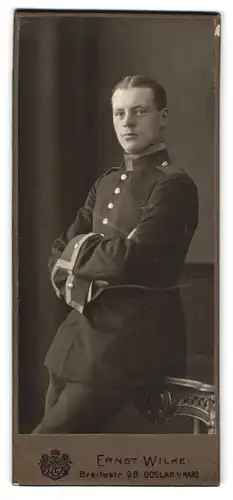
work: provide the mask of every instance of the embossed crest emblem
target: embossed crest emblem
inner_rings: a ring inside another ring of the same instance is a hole
[[[42,454],[42,455],[38,464],[39,464],[41,472],[44,476],[51,478],[49,479],[57,480],[65,476],[67,476],[70,470],[72,463],[70,459],[68,454],[61,454],[60,450],[56,449],[51,449],[49,454]]]

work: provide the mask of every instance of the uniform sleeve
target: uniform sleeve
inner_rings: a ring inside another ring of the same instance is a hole
[[[52,246],[52,253],[49,259],[48,266],[51,275],[53,269],[56,262],[67,245],[74,237],[80,234],[86,234],[92,231],[92,214],[95,202],[96,189],[98,182],[97,180],[89,192],[87,198],[83,207],[79,209],[75,221],[71,225],[67,232],[63,232],[54,242]]]
[[[106,280],[110,285],[125,284],[143,284],[146,276],[147,281],[152,275],[154,284],[156,280],[156,274],[161,278],[162,269],[172,267],[176,259],[183,259],[197,224],[197,191],[194,183],[187,181],[182,175],[174,175],[160,182],[153,190],[139,222],[131,238],[104,238],[99,235],[95,235],[84,243],[76,261],[73,272],[77,279],[96,280]]]
[[[60,260],[70,243],[70,242],[75,241],[77,247],[78,241],[82,242],[86,237],[86,235],[90,234],[92,230],[92,223],[93,211],[95,203],[96,194],[96,190],[99,180],[98,179],[89,192],[87,198],[83,207],[79,209],[75,220],[69,228],[67,232],[63,232],[54,242],[52,248],[52,253],[49,259],[48,266],[52,285],[59,299],[62,295],[66,299],[66,291],[68,283],[67,279],[69,272],[68,266],[60,265],[57,264]],[[88,289],[88,283],[80,278],[79,288],[80,292],[80,302],[84,303],[84,298]],[[79,302],[77,302],[77,309],[80,307]]]

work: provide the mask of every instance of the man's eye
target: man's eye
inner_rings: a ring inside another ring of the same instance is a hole
[[[122,111],[116,111],[115,114],[115,116],[119,118],[123,118],[124,116],[124,112]]]
[[[136,115],[138,116],[142,116],[146,114],[146,110],[145,110],[141,108],[140,108],[136,110]]]

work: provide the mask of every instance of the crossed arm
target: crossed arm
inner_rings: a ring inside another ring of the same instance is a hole
[[[135,284],[142,284],[144,276],[152,273],[156,282],[156,273],[161,273],[161,261],[164,265],[168,259],[179,254],[181,242],[186,238],[191,239],[197,223],[197,194],[192,184],[188,185],[184,176],[175,174],[155,186],[136,228],[133,228],[127,238],[117,237],[108,237],[92,232],[92,219],[95,203],[97,183],[92,188],[83,207],[79,210],[75,221],[66,233],[62,234],[54,243],[52,254],[49,265],[55,287],[59,290],[59,294],[65,295],[65,287],[75,284],[75,289],[79,288],[81,295],[81,303],[87,294],[91,283],[99,280],[110,285]],[[187,233],[187,217],[190,200],[193,200],[193,212],[191,225],[188,229],[189,235]],[[69,244],[72,258],[68,254],[67,263],[59,266],[59,261],[69,248]],[[69,266],[72,259],[72,266]]]

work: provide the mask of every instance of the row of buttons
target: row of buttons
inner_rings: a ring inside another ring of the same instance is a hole
[[[114,191],[114,194],[119,195],[121,191],[120,187],[116,187]],[[127,179],[128,175],[125,173],[123,173],[120,178],[121,178],[122,181],[125,181]],[[109,202],[108,205],[108,209],[110,210],[114,207],[114,203],[113,202]],[[107,225],[109,221],[107,217],[103,219],[102,223],[105,225]],[[164,167],[168,166],[168,162],[166,161],[165,160],[162,164],[162,167]]]
[[[121,191],[120,187],[116,187],[114,191],[114,194],[119,195]],[[122,181],[125,181],[127,179],[128,175],[125,173],[123,174],[122,174],[120,178],[121,178]],[[109,202],[108,205],[108,209],[110,210],[114,207],[114,203],[113,202]],[[104,218],[102,222],[104,225],[108,224],[109,221],[107,217],[105,218]]]

